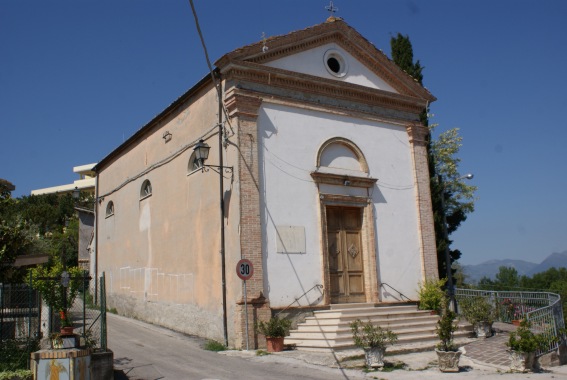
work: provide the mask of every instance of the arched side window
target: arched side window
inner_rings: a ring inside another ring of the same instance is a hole
[[[106,217],[109,217],[114,215],[114,205],[113,201],[109,201],[106,208]]]
[[[193,152],[190,157],[187,168],[187,173],[190,174],[199,169],[201,169],[197,160],[195,152]]]
[[[152,195],[152,188],[151,183],[149,180],[145,180],[142,184],[140,192],[140,200],[144,199]]]

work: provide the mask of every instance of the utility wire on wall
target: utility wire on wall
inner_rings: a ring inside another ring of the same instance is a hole
[[[229,125],[232,131],[232,126],[230,123],[227,111],[222,101],[222,91],[221,86],[214,74],[213,68],[209,57],[208,52],[201,29],[196,11],[193,0],[189,0],[196,27],[200,40],[205,56],[206,61],[212,81],[217,91],[218,98],[219,102],[222,106],[223,112],[225,116],[225,120]]]

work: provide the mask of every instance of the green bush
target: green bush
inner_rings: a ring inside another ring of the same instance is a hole
[[[484,322],[493,323],[496,316],[496,311],[491,302],[487,298],[480,296],[474,297],[463,297],[459,298],[458,302],[460,310],[460,313],[470,324],[475,325],[480,322]]]
[[[0,372],[22,370],[28,368],[28,361],[32,352],[39,350],[39,344],[38,340],[30,339],[31,340],[23,339],[14,339],[10,340],[5,340],[0,343]]]
[[[544,334],[536,334],[530,330],[531,324],[526,320],[522,320],[517,330],[510,333],[509,339],[506,345],[512,350],[527,353],[534,352],[544,348],[550,343],[550,340],[545,338]]]
[[[11,371],[1,372],[0,375],[0,380],[31,380],[33,379],[33,375],[31,371],[29,370],[19,370],[15,371]]]
[[[448,279],[441,279],[427,278],[424,282],[420,284],[418,291],[419,298],[420,300],[419,305],[419,309],[424,310],[429,310],[440,311],[443,306],[446,297],[445,293],[443,289],[447,280]]]

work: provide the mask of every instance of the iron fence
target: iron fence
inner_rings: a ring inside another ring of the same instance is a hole
[[[558,349],[561,340],[565,340],[564,332],[565,324],[561,300],[558,294],[546,292],[495,291],[485,290],[463,289],[457,288],[455,295],[458,303],[459,299],[470,297],[481,297],[488,298],[495,309],[496,313],[496,319],[501,322],[511,323],[515,320],[527,319],[530,323],[530,328],[534,333],[543,334],[548,342],[548,349],[537,352],[538,356]]]
[[[30,353],[39,349],[39,341],[41,334],[40,320],[41,306],[41,300],[36,290],[32,289],[29,284],[22,284],[0,283],[0,372],[20,369],[29,368],[29,363]]]

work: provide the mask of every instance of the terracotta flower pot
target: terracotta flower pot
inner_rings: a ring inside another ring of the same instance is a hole
[[[61,335],[73,335],[74,327],[72,326],[69,326],[65,327],[61,327]]]
[[[279,352],[283,351],[284,345],[284,338],[282,337],[266,337],[267,349],[268,352]]]

